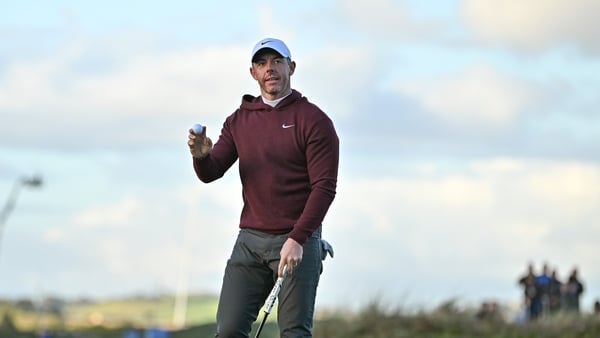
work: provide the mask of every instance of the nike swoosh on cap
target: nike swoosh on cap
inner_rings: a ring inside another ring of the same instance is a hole
[[[264,45],[271,42],[271,40],[266,40],[268,41],[261,42],[261,45]]]

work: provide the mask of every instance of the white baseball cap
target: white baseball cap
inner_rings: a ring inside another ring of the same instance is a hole
[[[252,54],[251,60],[253,60],[256,54],[261,50],[267,48],[271,49],[277,52],[283,57],[287,58],[291,58],[291,54],[288,48],[284,42],[278,39],[270,38],[265,38],[258,42],[254,47]]]

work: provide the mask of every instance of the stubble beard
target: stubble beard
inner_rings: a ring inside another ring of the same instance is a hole
[[[287,94],[290,89],[289,83],[289,79],[285,80],[282,79],[277,85],[273,86],[268,86],[265,82],[263,85],[263,91],[268,94],[275,99],[279,98],[284,95]]]

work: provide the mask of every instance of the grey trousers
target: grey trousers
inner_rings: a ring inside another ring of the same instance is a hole
[[[252,324],[256,320],[260,310],[276,281],[281,247],[287,239],[288,235],[272,235],[257,231],[245,229],[241,229],[236,240],[231,256],[226,265],[217,312],[217,332],[215,337],[224,338],[248,338]],[[281,338],[299,338],[312,337],[313,320],[316,292],[322,268],[322,248],[320,239],[321,233],[319,228],[303,246],[303,257],[301,262],[286,279],[282,286],[278,300],[278,323]]]

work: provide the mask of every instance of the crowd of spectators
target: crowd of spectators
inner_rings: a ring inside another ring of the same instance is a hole
[[[572,269],[567,279],[561,280],[559,277],[556,269],[550,270],[548,264],[543,265],[541,270],[538,274],[534,268],[533,264],[530,263],[525,274],[518,279],[518,283],[521,287],[523,291],[524,305],[526,309],[526,318],[529,320],[534,320],[540,317],[555,313],[561,311],[576,313],[580,313],[580,298],[584,291],[584,285],[580,279],[577,266]]]

